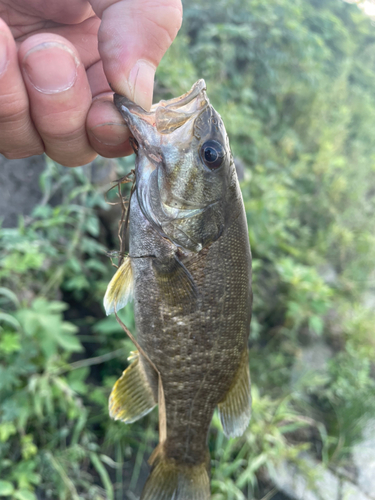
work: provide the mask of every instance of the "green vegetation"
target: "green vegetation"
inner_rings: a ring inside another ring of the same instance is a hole
[[[183,29],[157,72],[156,99],[183,94],[197,78],[205,77],[211,102],[224,118],[235,157],[240,157],[246,167],[242,185],[254,261],[254,312],[250,341],[250,362],[253,384],[253,418],[247,433],[237,440],[226,440],[215,415],[209,442],[213,466],[213,500],[236,500],[259,498],[266,471],[285,458],[299,464],[299,452],[307,449],[326,465],[344,464],[367,419],[374,411],[375,312],[366,306],[366,298],[374,289],[375,247],[375,92],[375,29],[357,6],[330,0],[208,0],[204,2],[186,2]],[[18,228],[0,230],[0,498],[15,500],[63,499],[137,499],[129,491],[139,491],[145,462],[157,439],[157,416],[155,412],[129,427],[109,420],[106,404],[110,389],[126,364],[132,345],[112,317],[105,318],[101,302],[113,270],[104,252],[117,249],[116,227],[111,228],[103,215],[110,212],[101,189],[91,183],[91,168],[68,170],[49,162],[40,180],[45,197],[29,217],[20,218]],[[297,369],[302,349],[318,340],[329,347],[332,355],[322,371],[308,372]],[[118,160],[118,178],[131,169],[132,159]],[[134,318],[129,307],[120,317],[134,332]]]

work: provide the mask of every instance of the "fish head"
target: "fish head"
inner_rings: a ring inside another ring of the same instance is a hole
[[[137,156],[136,167],[136,186],[138,199],[141,209],[148,220],[161,235],[168,238],[175,244],[187,250],[199,251],[214,241],[220,236],[231,213],[230,204],[232,196],[238,196],[237,181],[228,139],[222,119],[209,102],[204,80],[198,80],[190,91],[182,96],[156,104],[147,112],[124,97],[115,95],[115,103],[127,123],[134,138]]]

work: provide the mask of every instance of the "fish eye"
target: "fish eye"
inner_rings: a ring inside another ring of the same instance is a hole
[[[213,170],[217,170],[221,166],[223,159],[225,155],[225,151],[222,145],[218,142],[213,140],[209,140],[202,145],[200,155],[202,160],[209,169]]]

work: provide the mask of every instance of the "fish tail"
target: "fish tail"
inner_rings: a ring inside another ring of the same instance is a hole
[[[204,462],[197,465],[178,464],[174,459],[170,459],[165,456],[163,445],[160,443],[153,453],[150,459],[152,470],[143,490],[141,500],[210,500],[209,455],[208,449]]]

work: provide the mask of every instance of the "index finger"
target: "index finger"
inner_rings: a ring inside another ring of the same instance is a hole
[[[146,109],[151,108],[155,70],[164,54],[176,36],[181,25],[182,19],[182,6],[180,0],[119,0],[89,0],[95,12],[102,20],[98,35],[99,41],[99,49],[103,64],[105,73],[112,88],[119,93],[126,96]]]

